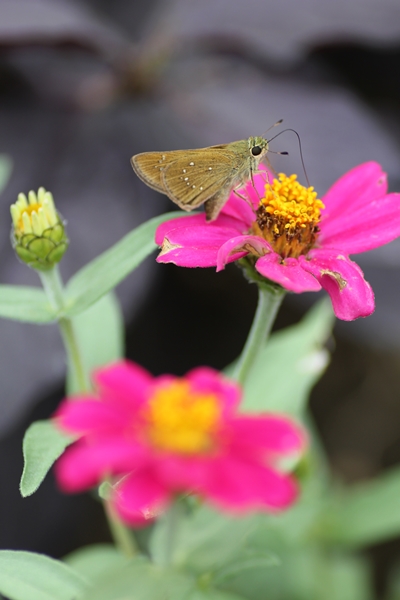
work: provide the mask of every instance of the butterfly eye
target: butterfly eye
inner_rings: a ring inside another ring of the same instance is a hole
[[[251,152],[253,156],[257,156],[261,154],[262,150],[260,146],[256,145],[258,146],[254,146],[251,150]]]

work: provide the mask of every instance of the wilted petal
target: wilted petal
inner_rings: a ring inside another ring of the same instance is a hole
[[[307,270],[317,278],[321,285],[330,295],[335,315],[340,319],[349,321],[361,317],[369,316],[375,309],[374,295],[371,287],[365,280],[360,267],[346,256],[332,250],[312,250],[308,258],[300,257],[303,269]]]

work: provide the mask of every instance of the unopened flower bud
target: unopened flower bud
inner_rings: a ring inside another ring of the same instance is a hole
[[[61,260],[68,246],[68,239],[66,235],[63,222],[55,207],[52,194],[41,187],[37,193],[30,191],[27,198],[22,192],[18,196],[17,202],[10,207],[13,224],[12,235],[12,245],[20,259],[34,269],[43,270],[48,270]]]

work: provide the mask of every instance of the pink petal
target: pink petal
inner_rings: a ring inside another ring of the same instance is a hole
[[[362,272],[357,264],[353,262],[346,256],[332,250],[320,250],[314,249],[309,253],[309,257],[300,257],[303,269],[307,270],[317,278],[321,285],[330,295],[335,314],[338,318],[348,321],[361,317],[369,316],[373,312],[375,307],[373,290],[365,280]]]
[[[54,416],[56,420],[56,425],[65,431],[72,433],[85,434],[96,432],[100,432],[104,433],[119,430],[126,426],[126,415],[125,411],[116,410],[114,406],[107,404],[96,399],[88,399],[77,400],[67,400],[62,403]]]
[[[387,179],[386,175],[382,170],[379,164],[375,162],[368,162],[355,167],[339,179],[328,191],[322,199],[325,206],[323,213],[323,218],[324,228],[330,234],[330,228],[336,218],[340,221],[346,212],[350,213],[359,208],[364,207],[374,200],[381,198],[387,193]]]
[[[55,466],[55,474],[60,487],[67,492],[75,492],[88,489],[99,483],[107,477],[129,472],[142,465],[146,458],[146,449],[118,438],[103,440],[95,444],[90,444],[80,440],[68,448],[58,460]]]
[[[241,235],[232,237],[221,246],[218,252],[217,259],[217,271],[224,269],[225,265],[229,262],[245,255],[250,251],[245,246],[251,246],[256,253],[261,256],[273,251],[269,243],[259,236],[253,235]]]
[[[231,420],[232,442],[236,452],[239,449],[249,450],[258,453],[262,450],[278,454],[299,452],[304,448],[306,441],[305,434],[303,430],[288,418],[274,415],[262,415],[246,416],[242,415]]]
[[[166,507],[170,500],[170,493],[162,483],[158,480],[150,469],[138,471],[129,475],[121,481],[115,490],[115,494],[112,500],[113,505],[121,517],[124,521],[136,525],[142,521],[150,518]]]
[[[179,266],[192,267],[204,267],[215,266],[217,261],[217,254],[220,246],[233,236],[235,236],[243,229],[243,224],[231,217],[220,215],[216,221],[207,224],[203,215],[203,224],[197,223],[190,227],[185,226],[189,218],[180,219],[183,223],[182,226],[171,229],[165,233],[162,250],[157,258],[157,262],[173,262]]]
[[[99,370],[94,373],[94,380],[100,389],[100,394],[103,399],[108,399],[112,402],[113,406],[119,406],[131,411],[132,407],[136,407],[140,406],[147,396],[148,389],[154,379],[149,372],[135,363],[127,361],[121,361]]]
[[[214,460],[212,467],[212,476],[200,492],[223,509],[229,510],[240,513],[250,509],[256,509],[265,508],[273,511],[285,508],[294,502],[297,496],[297,487],[295,481],[289,476],[279,473],[271,468],[260,464],[242,461],[229,457]]]
[[[156,260],[159,263],[171,263],[183,267],[190,268],[203,267],[203,268],[216,266],[217,258],[218,248],[203,248],[199,249],[193,248],[174,248],[170,250],[159,254]]]
[[[339,249],[346,254],[354,254],[370,250],[390,242],[400,236],[400,194],[393,193],[370,202],[352,212],[348,211],[333,221],[327,220],[321,222],[321,231],[318,242],[324,248],[334,248]]]
[[[162,223],[157,229],[155,235],[155,241],[158,246],[162,246],[164,238],[168,236],[169,232],[174,229],[184,227],[188,227],[203,226],[205,222],[205,217],[204,213],[198,213],[188,216],[178,217]]]
[[[157,461],[154,461],[154,468],[157,472],[157,477],[170,491],[176,493],[185,492],[195,492],[199,489],[203,489],[205,482],[209,479],[212,469],[213,457],[202,455],[185,456],[176,454],[164,454],[157,456]]]
[[[282,260],[280,256],[275,253],[271,253],[259,258],[256,263],[256,269],[260,274],[274,282],[279,284],[286,289],[296,293],[308,291],[320,291],[321,286],[315,278],[304,271],[298,260],[299,259],[289,258]]]
[[[157,470],[157,477],[172,492],[190,491],[201,495],[221,508],[237,513],[262,508],[274,509],[285,508],[293,502],[297,495],[297,485],[291,477],[280,473],[261,462],[261,456],[256,461],[254,456],[247,460],[245,456],[226,455],[222,456],[184,457],[171,455],[160,458],[154,465]]]
[[[238,196],[233,192],[232,192],[228,201],[223,208],[221,214],[233,217],[243,224],[243,231],[248,230],[255,219],[254,209],[252,204],[250,200],[248,202],[242,198]],[[245,197],[248,196],[242,190],[238,191]]]
[[[236,382],[229,380],[219,373],[219,372],[207,367],[199,367],[188,372],[185,378],[189,381],[194,390],[203,393],[211,393],[216,395],[219,399],[223,407],[229,412],[236,408],[240,401],[242,393],[240,387]]]
[[[201,241],[201,245],[212,245],[219,244],[221,239],[226,239],[223,232],[231,229],[236,232],[242,232],[244,225],[240,220],[221,213],[215,221],[207,223],[204,212],[191,216],[172,219],[161,224],[156,230],[155,241],[161,247],[166,236],[172,243],[178,243],[184,245],[191,244],[199,238]]]

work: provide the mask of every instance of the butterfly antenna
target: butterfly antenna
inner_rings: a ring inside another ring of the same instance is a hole
[[[267,129],[262,135],[262,137],[264,137],[266,133],[275,127],[279,125],[283,122],[283,119],[281,119],[279,120]]]
[[[289,155],[289,152],[285,151],[276,151],[268,150],[268,153],[271,153],[279,155]]]
[[[310,184],[309,180],[305,166],[302,149],[301,140],[299,135],[297,131],[293,129],[289,128],[286,129],[280,132],[271,138],[266,141],[269,143],[275,139],[282,134],[288,131],[290,131],[294,133],[297,137],[299,146],[300,156],[303,169],[308,186],[310,186]],[[278,152],[278,154],[289,154],[286,152]]]

